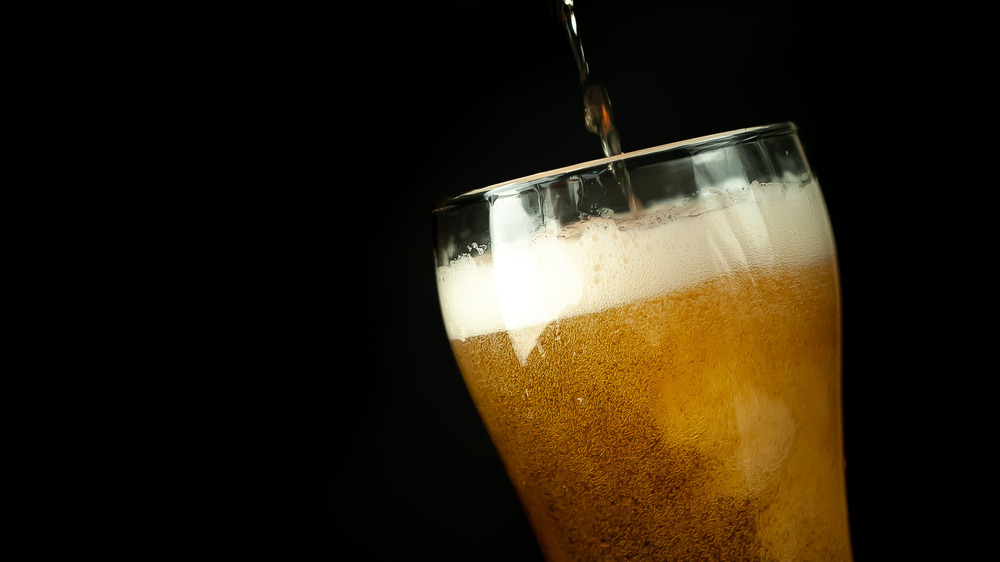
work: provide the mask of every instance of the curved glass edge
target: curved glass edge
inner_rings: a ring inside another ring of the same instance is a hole
[[[631,160],[652,155],[661,155],[675,151],[678,157],[689,156],[719,148],[757,141],[771,137],[797,133],[797,126],[792,121],[728,131],[624,153],[617,155],[575,164],[530,175],[465,192],[445,199],[433,206],[432,212],[440,212],[462,204],[471,199],[478,199],[497,193],[507,194],[539,182],[549,180],[568,174],[577,173],[622,160]]]

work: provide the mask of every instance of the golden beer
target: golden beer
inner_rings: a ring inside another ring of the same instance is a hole
[[[816,181],[747,182],[741,187],[703,189],[694,203],[653,205],[640,220],[595,217],[538,231],[504,247],[495,229],[490,251],[471,252],[438,267],[438,281],[445,324],[464,380],[511,478],[548,560],[851,560],[843,472],[840,385],[841,358],[839,292],[833,239],[818,183]]]

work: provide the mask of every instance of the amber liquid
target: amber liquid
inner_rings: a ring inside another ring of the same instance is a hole
[[[840,314],[835,261],[805,267],[734,271],[673,294],[549,323],[522,365],[506,331],[451,342],[464,378],[549,560],[851,560],[843,471],[840,381]]]

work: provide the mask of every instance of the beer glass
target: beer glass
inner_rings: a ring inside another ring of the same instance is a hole
[[[848,560],[852,558],[848,528],[842,444],[840,296],[834,240],[821,189],[806,160],[794,124],[782,123],[713,135],[596,160],[464,193],[434,208],[437,283],[443,320],[461,374],[521,501],[548,560]]]

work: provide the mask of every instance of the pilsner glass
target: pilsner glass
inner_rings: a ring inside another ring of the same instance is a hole
[[[462,376],[516,490],[545,556],[550,560],[848,560],[852,558],[848,528],[842,440],[840,299],[835,247],[825,203],[791,122],[729,132],[601,159],[465,193],[435,207],[437,284],[444,324]],[[640,205],[633,214],[626,193],[629,189]]]

